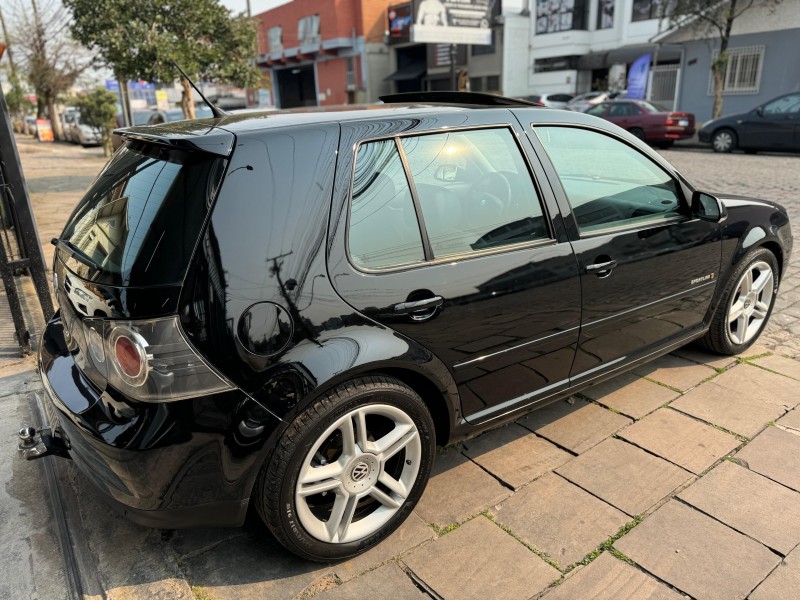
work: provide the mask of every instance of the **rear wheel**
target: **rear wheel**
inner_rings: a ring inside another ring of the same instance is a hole
[[[735,132],[729,129],[721,129],[713,133],[711,140],[712,147],[715,152],[722,153],[730,153],[737,145],[737,138]]]
[[[342,384],[311,405],[294,420],[280,440],[269,462],[263,466],[254,487],[254,503],[262,518],[275,536],[286,548],[304,558],[319,561],[337,560],[354,556],[379,543],[402,523],[419,500],[429,478],[435,447],[434,426],[429,412],[419,395],[399,381],[386,377],[367,377]]]
[[[723,355],[734,355],[742,352],[754,343],[766,325],[773,309],[779,282],[779,272],[777,260],[772,252],[764,248],[757,248],[750,251],[735,269],[727,285],[718,309],[712,320],[710,329],[701,342],[708,348]]]
[[[644,131],[641,128],[635,127],[628,130],[634,136],[640,140],[644,141],[645,139]]]

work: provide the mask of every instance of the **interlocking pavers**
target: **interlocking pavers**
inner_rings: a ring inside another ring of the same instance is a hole
[[[385,540],[375,547],[363,554],[335,565],[334,571],[341,581],[346,581],[393,558],[404,554],[427,541],[432,540],[435,536],[434,530],[425,523],[416,513],[412,513],[400,527]]]
[[[674,355],[667,355],[635,368],[633,372],[637,374],[659,382],[680,390],[685,391],[699,384],[716,373],[714,369],[704,366]]]
[[[795,490],[800,491],[800,435],[775,427],[769,427],[734,456],[739,461],[743,461],[748,468]]]
[[[712,471],[679,494],[680,498],[705,513],[777,551],[786,556],[800,541],[800,494],[743,467],[726,461],[715,467]]]
[[[615,533],[631,519],[625,514],[557,475],[547,474],[523,488],[506,501],[495,511],[497,522],[508,527],[528,543],[550,556],[562,568],[578,561]]]
[[[749,600],[797,600],[800,596],[800,546],[792,551],[756,589],[749,597]]]
[[[686,597],[633,566],[615,558],[609,552],[604,552],[598,558],[569,577],[563,583],[543,596],[547,600],[574,600],[578,599],[595,600],[679,600]]]
[[[792,429],[800,432],[800,409],[796,408],[787,413],[780,419],[777,422],[778,425]]]
[[[700,474],[717,460],[736,448],[740,443],[737,438],[671,409],[660,409],[621,431],[619,435],[623,438],[696,474]]]
[[[418,549],[404,557],[403,561],[414,574],[441,597],[463,600],[484,600],[488,598],[495,600],[527,599],[539,593],[560,576],[559,572],[483,516],[478,516],[437,540]]]
[[[425,600],[429,597],[421,591],[411,580],[407,574],[395,563],[389,563],[341,585],[332,587],[321,593],[313,596],[315,599],[322,600],[346,599],[359,600],[366,598],[390,598],[394,600]]]
[[[693,389],[672,403],[670,407],[746,437],[753,437],[769,423],[780,417],[785,412],[783,407],[771,402],[765,402],[750,394],[718,385],[713,380]]]
[[[451,449],[436,456],[433,474],[415,511],[425,522],[440,525],[446,525],[459,522],[487,508],[495,505],[511,494],[511,490],[503,486],[494,478],[459,452]]]
[[[772,403],[788,410],[800,403],[800,384],[795,380],[779,374],[773,373],[749,364],[739,364],[713,379],[713,383],[740,393],[747,394],[762,401]]]
[[[632,373],[624,373],[614,378],[591,387],[581,392],[586,396],[600,403],[635,419],[640,418],[678,397],[680,393],[642,378]]]
[[[511,425],[494,430],[464,443],[464,453],[485,469],[515,489],[558,467],[571,459],[572,455],[558,448],[544,439],[516,424]]]
[[[631,422],[628,418],[621,415],[582,400],[576,400],[574,405],[569,406],[569,411],[559,407],[565,403],[556,403],[562,413],[539,415],[534,412],[519,419],[518,423],[557,444],[577,454],[587,450]]]
[[[721,356],[705,350],[700,347],[696,344],[690,344],[674,351],[673,354],[680,356],[682,358],[717,369],[723,369],[734,365],[737,361],[736,356]],[[754,354],[748,351],[747,354]]]
[[[764,368],[784,375],[800,381],[800,361],[793,359],[777,355],[772,355],[752,360],[752,362],[757,365]]]
[[[632,516],[638,515],[643,513],[693,477],[691,473],[677,466],[623,441],[615,439],[607,439],[570,462],[557,469],[557,473],[621,510]]]
[[[764,546],[690,507],[673,500],[665,504],[627,534],[613,544],[616,548],[652,574],[699,600],[711,600],[745,598],[771,571],[781,559]]]

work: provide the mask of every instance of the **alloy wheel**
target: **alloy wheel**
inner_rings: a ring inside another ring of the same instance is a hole
[[[714,135],[712,142],[715,151],[720,152],[728,152],[732,149],[733,145],[733,137],[730,132],[726,131],[721,131]]]
[[[741,277],[734,292],[727,319],[728,335],[735,344],[744,344],[748,342],[759,333],[769,313],[774,297],[774,277],[772,268],[765,261],[759,261],[752,264]]]
[[[339,418],[320,435],[302,462],[295,491],[295,502],[298,519],[309,534],[320,541],[331,543],[347,543],[366,537],[380,530],[402,506],[414,486],[420,467],[422,448],[419,432],[411,417],[398,407],[382,404],[372,404],[358,407]]]

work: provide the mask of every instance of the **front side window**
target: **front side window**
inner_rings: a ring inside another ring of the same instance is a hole
[[[613,137],[594,131],[571,127],[533,127],[556,170],[582,234],[609,228],[650,224],[680,217],[680,198],[677,184],[668,173],[641,153]]]
[[[795,113],[794,114],[800,113],[800,94],[792,94],[775,100],[764,105],[763,113],[766,115],[779,115]]]
[[[429,260],[510,245],[549,239],[549,230],[536,189],[524,158],[511,130],[503,128],[440,133],[369,142],[360,145],[357,155],[349,222],[349,253],[355,266],[370,269],[385,269],[412,265],[427,260],[423,248],[430,244]],[[409,180],[413,181],[413,189],[425,224],[420,226]],[[404,170],[402,158],[396,146],[398,142],[405,157],[408,173]]]
[[[601,103],[592,107],[585,111],[588,114],[595,116],[603,116],[603,115],[608,107],[608,103]]]

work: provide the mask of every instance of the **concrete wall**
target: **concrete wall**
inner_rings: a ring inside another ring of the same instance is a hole
[[[762,71],[758,94],[732,94],[724,95],[723,114],[730,114],[747,111],[779,95],[800,89],[800,28],[769,32],[732,36],[729,48],[759,45],[765,46]],[[694,113],[699,123],[711,119],[713,104],[713,95],[708,94],[711,54],[718,45],[710,40],[698,40],[685,43],[678,102],[677,109]]]

